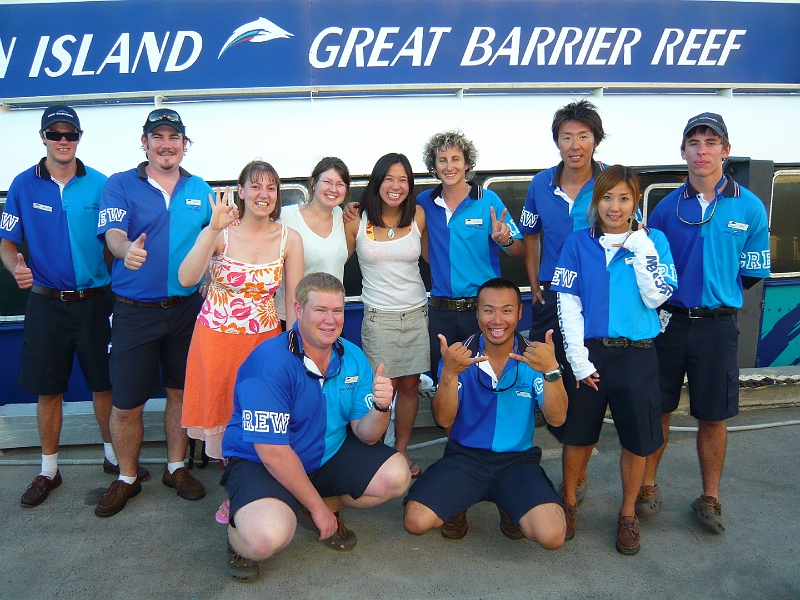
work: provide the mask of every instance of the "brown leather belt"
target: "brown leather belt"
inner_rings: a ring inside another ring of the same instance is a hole
[[[61,290],[49,288],[34,284],[31,288],[31,291],[37,294],[67,302],[80,301],[103,296],[106,292],[106,288],[90,288],[78,291],[72,290]]]
[[[714,318],[722,316],[729,316],[734,315],[737,311],[737,309],[730,307],[720,307],[715,309],[711,309],[699,307],[686,308],[670,305],[666,309],[673,313],[689,316],[690,319],[709,318]]]
[[[121,302],[132,306],[154,308],[169,308],[177,305],[190,297],[188,296],[176,296],[170,297],[160,302],[143,302],[135,300],[115,294],[117,300]]]
[[[653,343],[653,339],[646,339],[634,341],[624,337],[620,337],[618,338],[600,338],[604,346],[609,347],[619,347],[623,348],[628,347],[643,349],[648,349],[652,347]]]
[[[465,298],[450,298],[431,296],[430,299],[430,305],[437,308],[462,312],[477,310],[477,297]]]

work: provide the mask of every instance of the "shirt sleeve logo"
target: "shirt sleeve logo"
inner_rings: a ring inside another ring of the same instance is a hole
[[[242,426],[243,430],[257,433],[268,433],[271,431],[278,434],[287,434],[290,413],[282,413],[267,411],[258,411],[242,410]]]
[[[19,217],[7,213],[3,213],[0,223],[0,229],[5,230],[11,232],[16,226],[19,220]]]
[[[572,288],[577,275],[577,271],[572,271],[558,266],[555,270],[552,280],[552,285],[556,286],[559,285],[568,288]]]
[[[122,222],[127,214],[126,210],[118,208],[109,208],[100,211],[99,216],[98,226],[101,227],[107,224],[107,223]]]
[[[770,250],[765,250],[761,252],[742,252],[740,258],[740,268],[750,270],[769,269],[771,266]]]
[[[538,214],[535,214],[523,208],[520,218],[520,225],[524,227],[533,228],[538,221]]]

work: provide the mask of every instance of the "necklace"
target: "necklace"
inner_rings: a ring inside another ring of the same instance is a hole
[[[399,218],[398,221],[393,225],[389,227],[388,226],[387,238],[390,239],[394,239],[395,237],[395,227],[399,226],[400,220]]]

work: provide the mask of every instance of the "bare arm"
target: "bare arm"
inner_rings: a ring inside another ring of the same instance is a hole
[[[286,251],[286,255],[284,261],[284,287],[286,323],[287,330],[292,327],[296,319],[296,314],[294,308],[296,286],[302,278],[304,273],[304,253],[302,239],[300,235],[294,230],[289,227]]]
[[[131,270],[138,270],[146,260],[147,252],[144,248],[146,234],[143,233],[134,241],[129,240],[125,231],[115,228],[111,228],[105,232],[105,237],[107,246],[113,256],[118,259],[123,261],[124,266]]]
[[[521,356],[510,352],[510,358],[524,362],[534,370],[544,373],[557,369],[559,365],[555,357],[554,345],[552,339],[553,329],[546,331],[545,342],[531,342]],[[553,382],[545,381],[542,402],[542,411],[548,423],[556,427],[562,425],[566,418],[568,403],[567,395],[563,385],[563,378]]]
[[[320,530],[320,541],[334,535],[337,525],[336,518],[323,501],[319,494],[310,481],[299,458],[290,445],[254,444],[255,449],[259,457],[271,475],[308,509],[315,524]]]
[[[540,236],[537,232],[536,234],[525,234],[523,239],[525,254],[525,264],[528,275],[534,302],[545,303],[542,293],[539,277],[540,258],[541,250]]]
[[[427,262],[429,262],[428,243],[428,235],[427,224],[424,209],[417,204],[415,216],[416,222],[421,234],[421,257]]]
[[[348,252],[348,259],[352,256],[355,251],[357,234],[361,220],[357,213],[353,218],[344,224],[345,234]]]
[[[5,267],[14,277],[20,289],[29,289],[33,284],[33,278],[31,269],[26,265],[24,257],[19,251],[16,243],[3,238],[0,242],[0,257]]]
[[[371,410],[360,419],[351,421],[351,427],[354,433],[362,442],[372,445],[378,441],[387,429],[392,411],[385,411]],[[373,381],[373,403],[380,408],[390,408],[394,393],[393,387],[390,379],[383,376],[384,366],[381,362],[376,371]]]

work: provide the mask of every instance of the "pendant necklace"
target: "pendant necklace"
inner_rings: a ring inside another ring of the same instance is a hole
[[[387,238],[391,240],[395,238],[395,233],[394,229],[399,225],[401,219],[397,219],[399,220],[392,226],[388,227]]]

